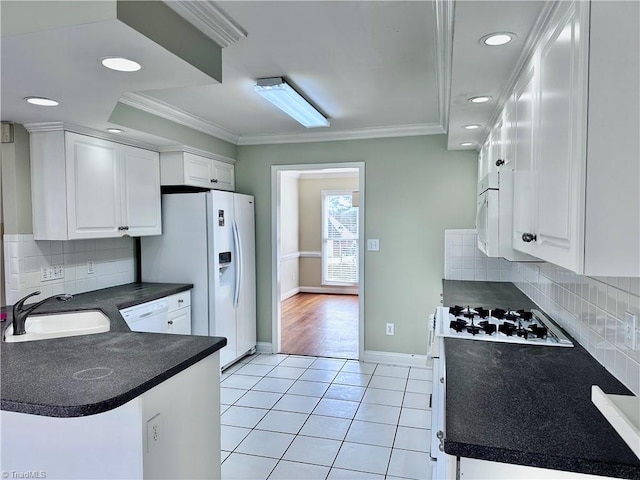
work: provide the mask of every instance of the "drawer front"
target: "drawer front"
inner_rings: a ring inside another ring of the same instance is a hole
[[[182,308],[187,307],[191,305],[191,295],[190,291],[183,292],[166,297],[169,305],[169,312]]]

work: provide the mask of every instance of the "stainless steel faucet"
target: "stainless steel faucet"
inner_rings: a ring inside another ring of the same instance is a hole
[[[25,325],[26,320],[33,310],[45,303],[53,299],[56,299],[60,301],[67,301],[74,297],[69,294],[56,295],[44,299],[39,302],[32,304],[27,307],[24,307],[24,301],[33,296],[40,295],[41,291],[37,291],[28,295],[17,301],[13,307],[13,335],[21,335],[26,334]]]

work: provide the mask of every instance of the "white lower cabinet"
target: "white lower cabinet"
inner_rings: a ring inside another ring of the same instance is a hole
[[[1,456],[3,472],[12,472],[17,475],[31,474],[30,478],[65,479],[211,479],[221,478],[220,459],[220,422],[219,353],[218,351],[119,407],[103,413],[81,417],[59,418],[5,411],[1,411],[1,429],[3,441]]]
[[[191,334],[191,293],[187,291],[167,297],[169,305],[169,309],[167,313],[167,333],[189,335]]]
[[[35,240],[62,240],[154,235],[161,235],[160,183],[159,153],[61,130],[49,131],[30,130],[33,225],[33,231]]]
[[[168,151],[161,153],[161,185],[166,186],[188,186],[209,189],[235,191],[234,165],[230,163],[203,156],[181,151]]]
[[[460,457],[459,464],[460,480],[511,480],[515,479],[522,480],[601,480],[612,479],[608,477],[556,470],[527,466],[503,463]]]

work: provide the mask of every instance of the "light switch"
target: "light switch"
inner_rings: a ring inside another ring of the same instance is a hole
[[[379,251],[379,239],[368,239],[367,242],[367,250],[370,251]]]

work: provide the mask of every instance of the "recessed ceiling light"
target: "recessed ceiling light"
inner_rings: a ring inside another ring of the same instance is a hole
[[[469,147],[467,146],[471,146],[475,145],[471,142],[464,142],[459,144],[461,145],[459,146]]]
[[[485,36],[480,39],[482,43],[488,46],[499,46],[507,44],[513,40],[517,37],[514,33],[508,32],[499,32],[495,33],[492,33]]]
[[[109,57],[101,59],[101,64],[107,68],[118,71],[127,72],[134,72],[139,70],[142,68],[140,64],[134,61],[121,57]]]
[[[491,100],[492,97],[490,96],[475,96],[477,97],[472,97],[468,99],[469,102],[476,103],[485,103]]]
[[[477,129],[481,127],[481,125],[477,124],[471,124],[463,126],[464,129],[471,130]]]
[[[58,106],[59,102],[58,101],[42,97],[26,97],[25,100],[29,103],[34,105],[43,106]]]
[[[123,133],[124,131],[124,130],[116,128],[107,128],[107,132],[112,133]]]

